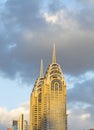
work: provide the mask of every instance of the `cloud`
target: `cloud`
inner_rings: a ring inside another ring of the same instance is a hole
[[[94,89],[93,88],[94,80],[93,82],[94,77],[94,73],[93,71],[89,71],[87,72],[75,77],[74,75],[74,77],[71,75],[65,75],[65,76],[67,83],[67,89],[68,87],[67,94],[67,101],[68,117],[68,129],[72,130],[73,129],[79,130],[80,129],[87,129],[94,128],[94,124],[93,122],[94,118],[93,109],[94,111],[94,107],[93,103],[94,105],[93,93]],[[73,123],[75,122],[75,121],[76,120],[75,126]]]
[[[47,22],[49,23],[50,22],[54,24],[54,22],[55,24],[57,20],[57,16],[53,15],[49,15],[46,13],[44,13],[44,17]]]
[[[2,108],[1,106],[0,111],[0,129],[5,130],[9,127],[11,127],[13,119],[14,120],[18,120],[21,113],[22,115],[22,112],[25,116],[25,119],[29,121],[29,102],[24,102],[26,103],[21,104],[19,107],[9,111],[8,112],[7,108]]]
[[[84,74],[83,74],[78,77],[74,78],[70,77],[69,79],[71,80],[68,80],[68,85],[69,87],[68,92],[67,96],[68,94],[68,102],[71,103],[80,103],[84,104],[91,105],[94,103],[93,95],[94,87],[93,89],[94,80],[93,82],[94,76],[94,72],[88,72]],[[71,86],[69,86],[71,81],[72,81]],[[90,98],[91,97],[93,98]]]
[[[0,40],[0,72],[4,74],[3,75],[8,77],[11,78],[15,78],[18,73],[22,80],[28,83],[31,83],[31,80],[38,76],[39,70],[40,59],[43,58],[44,60],[44,72],[49,64],[51,63],[51,51],[52,45],[55,41],[56,45],[57,51],[57,62],[60,63],[63,68],[64,73],[74,75],[78,75],[85,72],[94,70],[93,53],[94,47],[93,40],[94,42],[93,32],[94,34],[93,27],[93,8],[90,8],[90,4],[88,5],[80,1],[80,3],[78,7],[77,8],[77,4],[72,4],[70,9],[70,5],[64,1],[65,2],[54,0],[56,1],[49,1],[46,3],[42,0],[41,3],[37,0],[33,1],[32,0],[28,0],[28,1],[29,2],[16,0],[16,1],[7,0],[4,4],[4,7],[1,14],[0,21],[2,25]],[[87,19],[90,19],[89,24],[87,24]],[[78,1],[75,3],[79,3]],[[74,3],[74,1],[71,2]]]
[[[64,5],[64,1],[60,0],[51,0],[53,1],[48,1],[48,12],[51,12],[53,14],[57,13],[57,11],[58,11],[65,7]]]
[[[87,114],[84,114],[80,116],[81,120],[86,120],[90,118],[90,114],[89,113],[85,113]]]
[[[51,61],[52,48],[54,41],[56,45],[57,63],[59,63],[63,69],[64,74],[67,82],[68,90],[67,94],[68,98],[67,99],[68,105],[67,105],[69,113],[68,120],[68,126],[70,130],[88,129],[92,127],[93,128],[93,124],[94,116],[93,118],[94,104],[93,91],[94,91],[93,87],[94,81],[93,82],[94,76],[94,17],[94,0],[70,0],[66,0],[68,1],[62,0],[46,0],[48,1],[30,0],[27,1],[23,0],[8,0],[4,2],[0,2],[0,11],[1,9],[0,18],[0,76],[1,76],[17,80],[23,83],[31,84],[39,75],[40,62],[41,58],[44,59],[44,74]],[[5,130],[6,127],[10,125],[11,121],[12,120],[19,117],[20,113],[25,113],[27,120],[29,116],[29,103],[25,103],[17,108],[10,111],[5,108],[0,107],[0,129]],[[74,124],[75,120],[77,123]],[[9,121],[6,120],[9,119]]]
[[[80,129],[88,129],[92,127],[93,129],[93,121],[94,117],[93,116],[93,112],[94,108],[90,106],[86,106],[88,107],[80,107],[80,109],[78,108],[68,108],[68,129],[72,130],[73,129],[79,130]],[[25,116],[25,119],[29,121],[29,102],[24,102],[26,103],[23,103],[17,108],[10,110],[10,111],[5,108],[0,108],[0,129],[5,130],[6,130],[7,127],[11,127],[12,123],[12,120],[17,120],[22,112]],[[75,122],[75,126],[74,123],[74,121]],[[91,110],[92,108],[92,112]],[[75,121],[76,120],[76,123]]]
[[[87,113],[85,109],[79,108],[81,109],[75,109],[71,110],[71,112],[68,116],[68,129],[72,130],[73,129],[79,130],[80,129],[86,129],[87,130],[94,127],[93,122],[93,118],[92,118],[90,113]],[[76,122],[74,121],[76,120]],[[74,123],[75,122],[75,125]]]
[[[71,9],[70,8],[69,13],[72,11],[72,17],[74,17],[74,18],[78,23],[80,27],[80,29],[88,30],[92,30],[93,32],[94,27],[93,29],[94,25],[94,17],[93,19],[94,13],[94,7],[93,9],[94,5],[94,1],[92,0],[86,0],[88,1],[82,0],[75,0],[77,1],[73,0],[73,4],[74,2],[75,4],[77,8],[78,9],[76,9],[74,5],[73,9]],[[79,11],[74,11],[76,10],[79,9],[77,10]]]

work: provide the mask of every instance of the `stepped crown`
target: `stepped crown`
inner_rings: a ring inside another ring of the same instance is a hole
[[[50,77],[48,76],[55,77],[59,77],[57,76],[61,77],[62,75],[62,70],[59,64],[56,63],[56,51],[55,44],[53,45],[52,58],[52,63],[49,65],[45,75],[45,77]]]

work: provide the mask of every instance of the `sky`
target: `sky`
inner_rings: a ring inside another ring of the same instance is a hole
[[[29,103],[30,95],[36,79],[39,77],[40,61],[42,57],[44,64],[44,74],[49,64],[51,64],[52,50],[54,42],[56,46],[57,63],[60,64],[67,84],[67,102],[68,124],[68,130],[87,130],[90,128],[94,128],[94,0],[44,0],[0,0],[0,130],[6,130],[6,128],[11,126],[13,119],[18,119],[20,114],[24,112],[26,120],[29,120]]]

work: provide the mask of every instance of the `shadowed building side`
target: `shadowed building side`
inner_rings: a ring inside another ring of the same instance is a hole
[[[30,101],[30,130],[67,130],[67,122],[66,105],[66,85],[65,81],[60,65],[56,63],[56,53],[55,46],[54,44],[52,58],[52,63],[49,65],[45,75],[44,76],[42,75],[41,77],[42,72],[40,75],[41,76],[37,79],[32,92],[31,94]],[[40,73],[41,71],[43,72],[43,69],[40,69]],[[42,67],[39,68],[43,68],[42,63],[41,65]]]

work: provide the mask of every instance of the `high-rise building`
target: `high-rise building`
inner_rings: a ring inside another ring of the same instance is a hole
[[[24,115],[22,113],[19,118],[19,120],[13,120],[12,129],[15,130],[29,130],[29,126],[27,121],[25,120],[24,119]]]
[[[31,94],[30,101],[30,130],[67,130],[67,122],[66,105],[66,85],[64,77],[60,66],[56,61],[56,53],[55,46],[54,44],[52,58],[52,63],[49,65],[45,75],[43,75],[43,64],[41,60],[40,75],[41,76],[37,79]]]
[[[24,116],[25,115],[21,114],[18,121],[19,126],[19,130],[23,130],[24,124]]]

